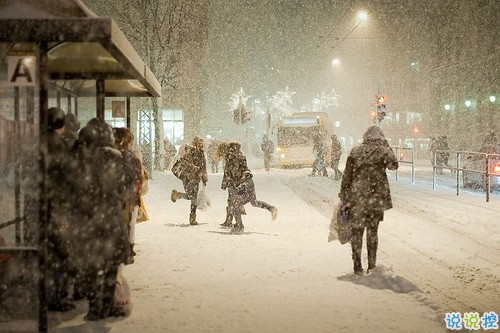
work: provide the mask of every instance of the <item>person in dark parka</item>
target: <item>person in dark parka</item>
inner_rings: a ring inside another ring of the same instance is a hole
[[[179,199],[191,200],[189,221],[190,225],[197,225],[196,215],[199,186],[201,180],[206,187],[206,184],[208,179],[205,155],[203,148],[203,139],[197,135],[193,140],[192,144],[187,144],[185,148],[185,154],[181,157],[182,161],[183,174],[184,174],[182,181],[185,192],[180,192],[174,189],[171,194],[171,199],[174,203]]]
[[[71,214],[72,218],[70,228],[72,232],[71,262],[79,274],[78,282],[84,284],[90,307],[84,320],[97,320],[111,316],[116,315],[113,301],[117,275],[119,265],[125,263],[129,255],[129,244],[127,227],[122,220],[123,203],[134,190],[134,185],[127,183],[122,161],[122,155],[118,149],[114,148],[114,138],[112,128],[101,119],[94,118],[80,131],[78,139],[70,155],[70,182],[73,189]]]
[[[269,171],[270,169],[271,162],[273,157],[274,149],[274,145],[272,141],[268,138],[268,135],[264,135],[262,139],[261,148],[262,151],[264,156],[264,166],[266,171]]]
[[[338,167],[340,160],[342,152],[342,147],[340,142],[338,138],[334,133],[331,137],[332,141],[330,152],[331,157],[330,164],[331,168],[335,171],[335,175],[334,179],[337,180],[341,179],[342,175],[342,173],[339,169]]]
[[[353,224],[351,244],[354,269],[354,274],[362,274],[363,270],[361,262],[361,255],[364,230],[367,229],[368,272],[376,267],[376,259],[378,243],[378,223],[384,219],[384,211],[392,208],[392,202],[386,169],[395,170],[399,167],[398,160],[389,145],[380,127],[372,124],[363,135],[363,142],[352,149],[348,157],[342,178],[339,196],[341,201],[348,206],[348,215]]]
[[[52,311],[69,311],[76,307],[67,301],[67,292],[66,288],[69,279],[70,271],[68,264],[68,239],[67,235],[68,229],[66,214],[68,189],[66,185],[68,166],[69,149],[63,140],[61,134],[65,128],[65,115],[63,110],[57,107],[50,107],[48,112],[47,151],[46,157],[47,165],[47,197],[49,222],[47,232],[47,281],[48,309]]]

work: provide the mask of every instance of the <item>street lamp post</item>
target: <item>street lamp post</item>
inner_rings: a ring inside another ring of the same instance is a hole
[[[417,127],[416,126],[413,130],[414,138],[414,160],[416,160],[418,156],[417,149],[417,137],[419,132],[419,128]]]

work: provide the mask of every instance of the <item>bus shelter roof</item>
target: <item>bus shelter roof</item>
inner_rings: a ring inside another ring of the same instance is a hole
[[[101,79],[105,81],[104,94],[108,96],[154,97],[161,97],[161,85],[148,67],[141,59],[123,33],[111,17],[99,17],[92,13],[80,0],[0,0],[0,56],[35,54],[37,45],[42,42],[47,42],[47,71],[50,80],[68,89],[77,96],[96,96],[96,80]]]

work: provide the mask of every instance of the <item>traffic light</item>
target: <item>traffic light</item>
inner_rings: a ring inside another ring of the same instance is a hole
[[[379,95],[378,97],[377,95],[377,104],[378,106],[382,106],[385,107],[386,99],[387,98],[383,95]]]
[[[383,120],[386,115],[386,98],[384,95],[381,95],[377,96],[377,118],[379,122]]]
[[[244,106],[241,106],[234,110],[233,111],[233,120],[236,124],[241,125],[242,125],[250,121],[250,112],[247,111]]]

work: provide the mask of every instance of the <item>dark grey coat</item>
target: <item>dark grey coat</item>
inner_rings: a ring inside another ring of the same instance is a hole
[[[349,213],[353,220],[355,227],[366,227],[364,219],[358,218],[369,214],[375,216],[379,221],[383,219],[383,215],[384,211],[392,208],[392,203],[389,184],[385,169],[394,170],[398,168],[399,164],[395,155],[386,140],[381,129],[377,125],[373,125],[366,130],[363,136],[363,143],[353,148],[347,159],[346,165],[341,184],[341,189],[339,195],[340,199],[349,206]]]
[[[70,166],[71,184],[73,189],[71,217],[72,245],[71,260],[76,269],[94,271],[111,269],[126,261],[129,249],[128,235],[126,226],[122,221],[122,208],[132,185],[127,182],[126,175],[124,170],[122,156],[119,150],[112,148],[114,139],[111,128],[101,120],[92,119],[87,126],[80,131],[79,139],[71,155]]]

